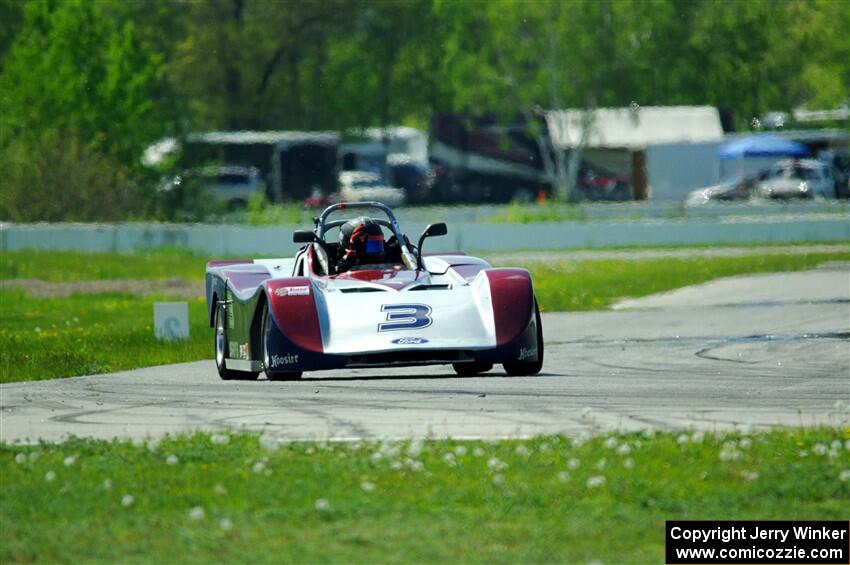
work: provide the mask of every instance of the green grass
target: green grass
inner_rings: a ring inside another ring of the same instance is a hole
[[[187,342],[161,342],[155,339],[152,328],[154,302],[173,299],[116,294],[76,295],[63,298],[28,299],[23,291],[0,291],[0,301],[3,305],[0,315],[0,382],[22,381],[102,373],[147,366],[209,358],[213,357],[212,332],[207,321],[205,300],[201,298],[189,300],[190,338]]]
[[[348,444],[302,443],[279,446],[250,434],[198,434],[142,444],[77,439],[32,447],[0,445],[0,562],[555,562],[663,562],[665,519],[753,519],[846,520],[850,501],[850,481],[840,479],[850,465],[850,430],[824,428],[751,434],[660,434],[651,438],[638,433],[597,436],[585,441],[554,436],[519,441],[461,442],[451,440]]]
[[[523,204],[514,202],[505,206],[499,211],[480,220],[484,223],[513,224],[546,223],[554,222],[575,221],[587,221],[587,211],[580,205],[570,204],[566,205],[562,204]]]
[[[56,282],[113,279],[169,279],[180,278],[188,280],[203,280],[206,262],[213,258],[206,255],[179,248],[158,248],[153,250],[130,253],[90,253],[74,251],[38,251],[34,250],[6,251],[0,254],[0,279],[39,279]]]
[[[648,259],[631,261],[613,260],[589,260],[573,262],[561,261],[553,263],[534,262],[523,266],[530,270],[541,310],[550,311],[596,310],[607,308],[619,299],[626,297],[639,297],[703,282],[718,278],[746,274],[807,270],[829,261],[850,260],[850,252],[792,255],[779,253],[738,257],[705,257]]]
[[[144,297],[127,294],[93,294],[54,298],[30,298],[21,290],[0,290],[0,382],[23,381],[101,373],[147,366],[212,358],[212,332],[208,325],[205,301],[201,298],[189,300],[191,339],[187,342],[165,343],[155,340],[152,330],[153,302],[172,299],[154,296]],[[737,257],[711,257],[647,259],[634,261],[602,260],[529,264],[539,302],[543,311],[586,310],[604,309],[620,298],[642,296],[731,275],[808,269],[827,261],[850,260],[850,251],[801,255],[783,254],[778,250],[772,254]],[[34,252],[4,254],[2,261],[4,278],[37,278],[53,281],[129,278],[155,279],[179,277],[195,280],[202,278],[206,257],[173,250],[129,255]]]

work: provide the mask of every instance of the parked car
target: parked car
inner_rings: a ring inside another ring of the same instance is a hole
[[[722,202],[747,200],[753,197],[757,186],[761,179],[766,177],[768,171],[764,171],[756,175],[750,176],[739,174],[735,174],[726,178],[718,184],[694,190],[688,196],[685,202],[685,206],[691,206],[705,204],[711,202]]]
[[[767,198],[781,199],[798,198],[831,197],[835,195],[836,178],[830,166],[824,162],[811,159],[787,159],[778,162],[770,168],[765,179],[759,183],[757,191],[760,196]]]
[[[435,173],[428,163],[415,161],[409,155],[396,153],[387,156],[387,175],[391,185],[403,189],[409,201],[419,203],[431,201],[432,196],[431,192],[435,181]]]
[[[265,192],[265,184],[257,168],[234,165],[223,166],[211,166],[188,170],[178,175],[166,179],[160,186],[160,192],[168,195],[169,200],[186,203],[200,197],[207,199],[213,204],[222,205],[231,209],[243,208],[254,194],[261,194]]]
[[[340,173],[339,177],[340,191],[339,195],[342,202],[354,202],[377,201],[383,202],[390,206],[398,206],[404,204],[406,197],[404,190],[396,187],[388,186],[377,173],[358,171],[345,171]]]

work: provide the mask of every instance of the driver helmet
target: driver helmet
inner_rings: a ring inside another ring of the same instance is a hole
[[[339,240],[341,249],[345,250],[346,259],[356,259],[367,262],[371,259],[378,259],[384,256],[385,244],[383,232],[379,224],[371,218],[362,217],[346,222],[340,229]]]

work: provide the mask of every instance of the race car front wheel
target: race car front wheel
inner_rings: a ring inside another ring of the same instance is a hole
[[[507,374],[511,376],[527,376],[539,373],[542,368],[544,356],[544,347],[542,326],[540,312],[535,300],[535,318],[537,334],[537,348],[538,356],[536,361],[524,363],[504,363],[503,366]]]
[[[228,345],[226,323],[226,314],[224,304],[218,304],[215,313],[215,356],[216,366],[221,379],[226,380],[257,380],[259,373],[255,372],[237,371],[226,368],[226,363],[227,349]]]
[[[268,337],[271,330],[271,325],[273,322],[267,304],[263,312],[262,325],[261,324],[262,331],[261,335],[263,358],[263,364],[267,378],[272,381],[288,381],[299,380],[302,376],[302,372],[287,372],[273,371],[270,369],[271,365],[271,356],[268,349]]]

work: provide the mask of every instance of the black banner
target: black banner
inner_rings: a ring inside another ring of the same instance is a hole
[[[785,563],[790,564],[845,565],[850,564],[850,522],[844,521],[666,521],[666,561],[667,565],[684,564],[692,565],[707,564],[764,564]]]

